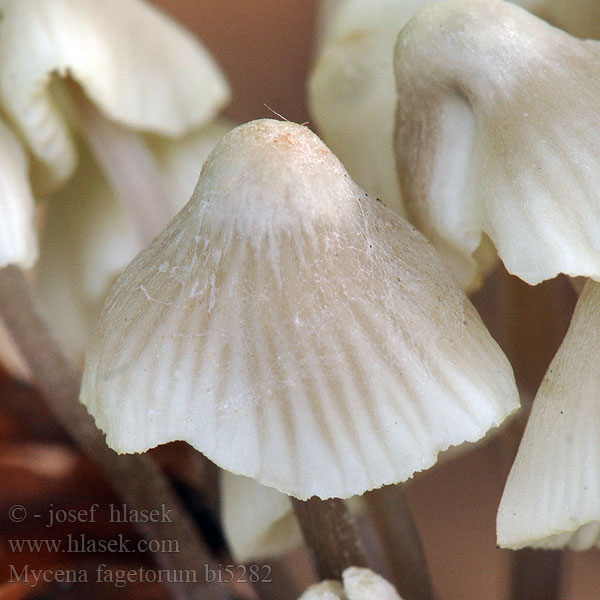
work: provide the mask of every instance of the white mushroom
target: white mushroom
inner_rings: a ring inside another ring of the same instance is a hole
[[[192,199],[157,239],[128,266],[109,294],[86,363],[81,398],[107,436],[107,443],[119,452],[138,452],[172,440],[186,440],[223,468],[247,476],[299,498],[348,497],[385,484],[401,481],[435,463],[438,452],[450,446],[478,439],[518,407],[517,393],[510,365],[425,238],[381,204],[365,197],[330,151],[306,127],[262,119],[242,126],[227,134],[205,164]]]
[[[558,548],[566,546],[578,550],[600,545],[600,421],[599,416],[600,374],[597,363],[600,352],[600,284],[589,280],[579,299],[569,330],[538,391],[518,453],[508,478],[498,513],[497,526],[498,542],[501,546],[516,549],[526,546],[541,548]]]
[[[495,0],[450,0],[423,10],[406,25],[397,41],[395,62],[398,96],[396,146],[398,170],[404,199],[409,215],[451,262],[458,279],[467,287],[479,277],[479,266],[474,256],[486,234],[491,239],[508,270],[532,285],[561,273],[600,277],[600,181],[598,174],[600,144],[600,79],[597,66],[600,58],[600,43],[579,41],[512,4]]]

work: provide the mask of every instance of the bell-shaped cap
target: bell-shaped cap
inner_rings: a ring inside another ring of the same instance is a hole
[[[395,588],[383,578],[369,569],[356,567],[350,567],[342,573],[342,582],[328,580],[312,586],[305,591],[299,600],[402,600]]]
[[[597,76],[600,47],[597,43],[577,40],[512,4],[496,0],[452,0],[424,9],[407,24],[399,37],[395,53],[398,100],[396,144],[397,162],[404,201],[410,216],[451,263],[459,279],[467,287],[478,275],[479,267],[474,256],[484,232],[492,240],[508,270],[532,285],[561,273],[600,277],[600,80]]]
[[[66,115],[62,113],[60,100],[51,88],[52,75],[69,76],[79,83],[92,101],[110,118],[129,127],[169,135],[180,135],[211,120],[228,99],[228,86],[218,68],[204,47],[189,33],[143,0],[0,0],[0,105],[17,127],[34,155],[48,170],[51,180],[62,182],[72,173],[77,158]]]
[[[499,509],[497,521],[498,545],[516,549],[526,546],[542,548],[558,548],[566,546],[579,550],[600,545],[600,421],[598,417],[598,398],[600,391],[600,371],[597,366],[600,355],[600,284],[589,280],[578,301],[569,330],[538,391],[518,453],[507,481]]]
[[[28,163],[26,154],[16,137],[6,124],[0,118],[0,269],[12,263],[25,268],[31,267],[37,258],[38,252],[35,224],[35,213],[34,202],[28,179]]]
[[[271,487],[263,486],[253,479],[233,474],[227,471],[221,471],[220,491],[221,495],[221,519],[226,537],[234,559],[240,563],[246,563],[255,560],[264,560],[290,552],[302,546],[304,540],[289,497]],[[366,510],[362,496],[354,496],[348,500],[349,507],[355,515],[359,515]]]
[[[451,445],[477,440],[519,406],[511,366],[428,242],[412,227],[381,204],[365,196],[332,153],[310,130],[297,124],[262,120],[242,125],[226,135],[207,160],[191,200],[162,233],[127,268],[110,291],[87,358],[81,397],[107,437],[108,444],[119,452],[138,452],[172,440],[185,440],[223,468],[300,498],[348,497],[385,484],[401,481],[434,464],[438,453]]]

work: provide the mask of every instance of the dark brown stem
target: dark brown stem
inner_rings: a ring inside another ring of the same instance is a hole
[[[223,600],[229,597],[227,590],[221,585],[206,585],[203,578],[206,569],[218,569],[204,544],[196,533],[195,525],[185,511],[167,479],[151,458],[146,455],[118,455],[106,446],[103,435],[95,426],[93,420],[79,401],[80,376],[68,362],[40,314],[31,289],[20,270],[14,266],[0,270],[0,314],[32,372],[35,382],[53,414],[89,459],[103,471],[114,490],[126,504],[137,509],[157,509],[164,505],[168,518],[174,522],[137,523],[140,533],[150,540],[178,540],[180,553],[155,553],[154,558],[159,568],[171,571],[190,570],[196,572],[200,585],[169,583],[171,595],[178,600],[204,599]]]
[[[340,580],[343,571],[347,568],[352,566],[367,567],[367,563],[357,529],[350,511],[343,500],[337,499],[321,500],[315,497],[305,501],[301,501],[291,497],[292,503],[307,545],[311,552],[315,568],[320,579],[331,579]]]
[[[383,546],[391,573],[393,583],[404,600],[431,600],[435,597],[433,591],[426,559],[419,533],[413,518],[412,512],[408,504],[403,490],[400,485],[390,485],[364,494],[369,507],[369,513]]]
[[[562,552],[557,550],[540,550],[524,549],[516,552],[512,555],[511,584],[510,598],[514,600],[520,600],[524,598],[534,600],[557,600],[560,596],[560,592],[562,557]]]

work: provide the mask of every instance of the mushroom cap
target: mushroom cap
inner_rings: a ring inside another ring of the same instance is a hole
[[[310,130],[297,124],[262,120],[242,125],[226,135],[206,161],[192,199],[161,234],[127,267],[109,294],[87,356],[81,398],[107,437],[107,443],[119,452],[138,452],[172,440],[185,440],[224,469],[253,478],[295,497],[346,497],[407,478],[435,463],[438,452],[451,446],[478,439],[518,407],[518,395],[509,363],[424,236],[394,213],[364,194],[330,151]]]
[[[578,301],[568,333],[550,366],[536,396],[521,444],[507,481],[498,512],[497,523],[498,545],[515,549],[529,546],[540,548],[559,548],[567,546],[578,551],[600,545],[600,423],[598,405],[600,382],[598,359],[600,355],[600,284],[589,280]]]
[[[533,285],[561,273],[600,277],[600,184],[598,158],[600,154],[600,80],[597,67],[600,56],[600,44],[577,40],[512,4],[495,0],[450,0],[421,11],[405,26],[396,45],[395,62],[398,96],[396,142],[397,162],[403,197],[409,216],[450,261],[459,280],[466,286],[479,274],[474,254],[484,233],[491,238],[508,270]]]
[[[81,85],[87,95],[108,117],[128,127],[174,136],[210,121],[227,101],[229,94],[227,83],[206,49],[188,32],[151,5],[140,0],[0,0],[2,19],[0,23],[0,105],[17,127],[36,158],[47,170],[48,181],[61,183],[75,170],[76,152],[66,116],[62,114],[59,99],[51,88],[52,75],[70,76]]]

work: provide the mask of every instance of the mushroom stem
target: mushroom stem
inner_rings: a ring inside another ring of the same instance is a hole
[[[538,600],[557,600],[560,595],[562,552],[558,550],[541,550],[523,549],[514,553],[512,560],[510,598],[516,600],[523,598],[534,598]]]
[[[369,513],[383,546],[388,564],[391,570],[391,581],[405,600],[431,600],[435,597],[430,579],[428,566],[418,530],[404,493],[400,485],[388,485],[366,493],[365,498],[369,507]]]
[[[325,500],[314,497],[304,501],[291,497],[292,503],[307,545],[311,552],[315,568],[319,579],[341,580],[343,571],[350,566],[368,567],[367,562],[355,522],[347,506],[343,500],[336,498]]]
[[[143,138],[137,133],[121,126],[103,115],[84,95],[76,85],[69,85],[69,94],[73,100],[78,125],[91,152],[116,195],[129,213],[141,242],[146,245],[163,229],[173,216],[173,211],[169,204],[169,194],[155,159]]]
[[[78,401],[81,377],[65,358],[39,311],[34,295],[21,270],[13,265],[0,270],[0,314],[32,373],[38,389],[47,400],[50,410],[88,458],[101,468],[114,490],[128,506],[148,510],[164,505],[173,523],[137,523],[140,533],[150,540],[178,539],[180,553],[155,553],[154,558],[160,568],[171,571],[188,570],[200,575],[200,581],[205,569],[218,569],[208,550],[197,535],[194,524],[185,512],[167,479],[151,458],[146,455],[118,455],[106,446],[103,435],[95,426],[92,418]],[[230,597],[224,586],[202,584],[196,586],[168,583],[172,597],[177,600],[224,600]]]

